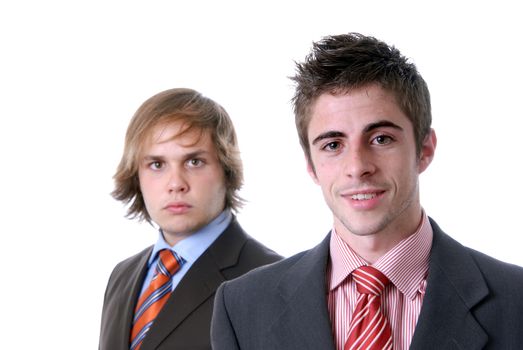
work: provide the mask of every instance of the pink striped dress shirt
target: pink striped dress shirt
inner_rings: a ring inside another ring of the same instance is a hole
[[[425,292],[431,246],[433,233],[427,215],[423,213],[421,224],[415,233],[402,241],[372,265],[388,277],[391,282],[384,290],[382,298],[382,306],[385,315],[388,319],[392,329],[394,350],[407,350],[410,345],[420,311]],[[368,263],[356,254],[333,230],[330,242],[330,259],[327,273],[329,290],[328,297],[328,306],[336,349],[343,350],[347,335],[353,311],[356,307],[357,297],[356,283],[352,279],[351,274],[355,269]]]

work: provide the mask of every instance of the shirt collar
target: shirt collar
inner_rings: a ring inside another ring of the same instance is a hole
[[[429,262],[429,256],[432,243],[433,231],[427,216],[423,210],[421,223],[415,233],[404,239],[372,265],[385,275],[403,294],[412,299],[415,297],[417,292],[423,292],[423,282],[426,278]],[[348,277],[355,269],[369,264],[352,250],[333,229],[330,241],[331,274],[329,289],[333,290]]]
[[[202,228],[178,242],[172,247],[166,242],[160,228],[158,239],[154,246],[148,262],[149,266],[154,262],[159,252],[164,249],[170,249],[174,251],[186,261],[191,263],[195,261],[221,234],[225,230],[232,220],[233,216],[230,209],[226,209],[208,224]]]

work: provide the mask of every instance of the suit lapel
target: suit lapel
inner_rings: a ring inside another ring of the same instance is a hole
[[[180,282],[157,317],[142,345],[141,350],[156,349],[163,340],[168,336],[196,309],[209,298],[213,296],[219,286],[225,279],[221,270],[237,263],[242,246],[247,238],[234,218],[227,228],[207,250],[200,256]]]
[[[274,342],[273,348],[278,349],[335,349],[330,324],[327,306],[326,270],[329,253],[329,245],[330,235],[328,235],[321,244],[306,253],[302,257],[281,279],[279,286],[282,314],[276,319],[269,332]]]
[[[482,349],[486,344],[488,337],[475,319],[470,310],[488,295],[489,291],[480,271],[474,261],[462,246],[441,231],[441,229],[431,220],[434,234],[426,293],[410,349],[465,349],[469,350]]]
[[[126,271],[123,272],[118,292],[118,304],[111,308],[116,314],[115,320],[118,320],[118,325],[112,329],[115,337],[118,341],[117,343],[121,345],[121,349],[129,350],[130,335],[134,313],[134,309],[147,271],[147,263],[153,247],[149,247],[137,256],[137,262],[129,264]]]

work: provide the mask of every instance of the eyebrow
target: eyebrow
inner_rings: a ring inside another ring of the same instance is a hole
[[[319,135],[312,141],[312,145],[314,145],[319,142],[325,139],[336,138],[341,138],[346,137],[346,134],[342,132],[338,131],[328,131]]]
[[[186,159],[190,159],[198,157],[204,155],[209,154],[209,152],[205,150],[197,150],[192,152],[191,152],[185,155],[184,158]]]
[[[190,159],[198,157],[209,153],[208,151],[204,150],[197,150],[183,155],[183,158],[188,159]],[[148,161],[165,160],[166,157],[162,155],[157,155],[151,154],[149,155],[145,155],[143,158],[144,161]]]
[[[398,130],[403,131],[403,128],[397,124],[394,123],[388,120],[383,120],[373,123],[369,124],[364,128],[364,132],[367,133],[379,128],[393,128]]]
[[[379,128],[393,128],[398,130],[403,131],[402,127],[390,121],[386,120],[382,120],[377,122],[368,124],[362,132],[367,133]],[[312,142],[312,146],[319,142],[325,139],[336,138],[344,138],[347,136],[345,133],[338,131],[328,131],[318,135]]]
[[[153,155],[145,155],[142,160],[145,161],[152,161],[163,160],[164,158],[163,156]]]

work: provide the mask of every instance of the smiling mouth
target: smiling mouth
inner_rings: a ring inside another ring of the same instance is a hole
[[[368,200],[376,197],[377,195],[374,193],[370,194],[355,194],[350,196],[351,199],[356,200]]]

